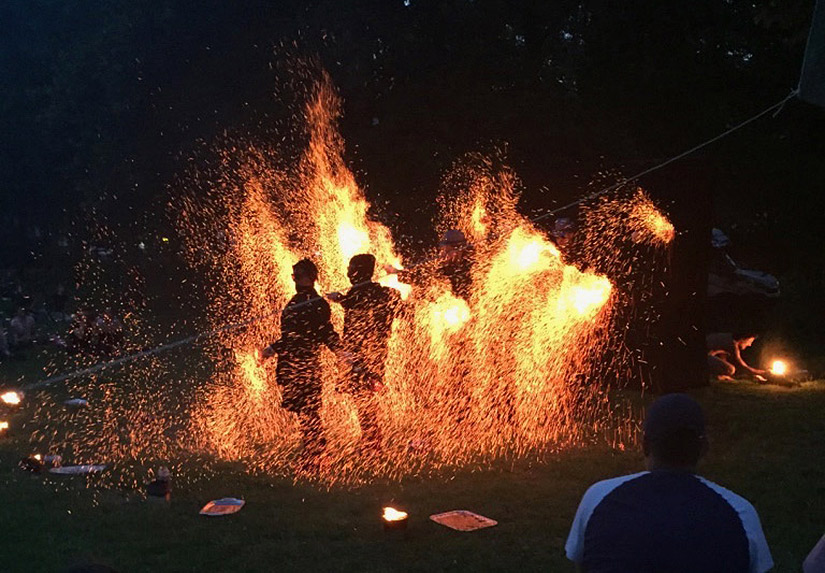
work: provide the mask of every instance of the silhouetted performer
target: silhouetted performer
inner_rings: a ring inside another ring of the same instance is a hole
[[[392,323],[400,307],[401,301],[399,292],[372,281],[376,260],[372,254],[358,254],[350,260],[347,274],[353,286],[346,295],[335,293],[328,295],[329,299],[341,304],[345,310],[344,327],[342,345],[351,366],[349,381],[342,390],[352,395],[358,410],[359,421],[365,443],[373,447],[379,447],[381,435],[378,423],[375,393],[383,384],[384,374]]]
[[[321,347],[325,345],[332,350],[338,346],[339,338],[330,321],[330,306],[316,291],[314,286],[318,276],[317,268],[311,260],[304,259],[293,265],[293,273],[297,294],[288,302],[281,315],[281,338],[263,350],[264,359],[278,354],[276,373],[278,384],[282,387],[283,407],[298,414],[304,441],[303,460],[309,463],[317,462],[317,455],[323,451],[326,445],[320,415],[322,382]]]

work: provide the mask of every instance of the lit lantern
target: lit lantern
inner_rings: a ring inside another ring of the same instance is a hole
[[[382,516],[385,531],[394,530],[402,530],[407,528],[408,514],[405,512],[397,510],[391,507],[384,507]]]

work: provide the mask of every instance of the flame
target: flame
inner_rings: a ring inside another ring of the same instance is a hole
[[[470,319],[470,310],[467,302],[462,299],[447,294],[433,304],[432,309],[433,322],[436,329],[442,329],[448,332],[455,332]]]
[[[0,431],[4,431],[8,429],[9,427],[9,423],[6,421],[0,421]]]
[[[770,370],[771,373],[777,376],[784,376],[788,371],[788,366],[786,362],[782,360],[773,360]]]
[[[358,229],[350,221],[342,221],[338,226],[337,234],[339,247],[343,256],[343,260],[346,265],[354,255],[369,251],[370,242],[368,232],[362,229]]]
[[[3,402],[9,405],[17,405],[21,403],[22,398],[22,394],[18,392],[12,391],[7,391],[0,396]]]
[[[404,283],[400,281],[397,274],[388,274],[378,280],[379,284],[397,290],[400,294],[402,300],[407,300],[412,290],[412,285]]]
[[[383,508],[383,512],[382,517],[385,521],[398,521],[402,520],[407,519],[408,515],[407,512],[397,510],[394,508],[388,506]]]
[[[582,284],[571,287],[569,294],[569,300],[572,306],[580,316],[586,316],[592,314],[603,306],[607,301],[613,287],[605,277],[598,276],[594,276],[585,281],[588,284]]]
[[[464,293],[443,263],[425,263],[415,269],[415,289],[390,273],[377,282],[398,290],[406,302],[391,326],[387,348],[358,347],[358,365],[383,383],[371,399],[381,436],[381,456],[358,445],[367,433],[363,400],[348,393],[343,382],[354,370],[341,365],[325,348],[320,350],[317,382],[322,396],[320,414],[327,447],[318,477],[326,481],[367,481],[377,477],[399,478],[426,465],[459,466],[507,455],[517,456],[588,441],[608,414],[596,384],[572,384],[572,380],[596,376],[615,355],[607,353],[615,306],[625,297],[613,296],[614,284],[603,275],[566,264],[556,245],[517,211],[519,181],[513,172],[496,162],[472,161],[459,165],[459,176],[444,178],[455,198],[439,200],[440,212],[431,234],[458,228],[469,238],[473,249]],[[215,352],[216,374],[202,384],[192,417],[192,433],[198,450],[226,460],[242,460],[253,470],[291,474],[302,440],[296,415],[283,409],[275,359],[260,362],[255,350],[279,339],[279,311],[294,293],[290,266],[300,258],[310,257],[319,269],[319,293],[348,288],[347,264],[356,253],[374,254],[377,269],[404,267],[390,230],[373,217],[370,204],[343,159],[343,141],[335,126],[341,104],[326,76],[309,94],[304,113],[308,145],[298,164],[292,167],[270,159],[278,150],[242,150],[242,167],[219,190],[205,214],[227,237],[225,250],[215,253],[210,268],[217,268],[212,309],[216,327],[243,318],[272,314],[270,318],[219,334],[224,351]],[[640,196],[629,202],[596,202],[600,218],[582,225],[582,237],[591,237],[583,249],[581,268],[597,268],[612,276],[626,264],[619,247],[639,228],[653,241],[662,223],[647,199]],[[342,333],[344,311],[332,302],[332,325]],[[600,265],[603,251],[616,265]],[[192,204],[201,209],[202,195]],[[623,290],[629,281],[616,282]]]
[[[36,454],[32,457],[35,459],[39,461],[42,461],[42,455],[40,454]]]
[[[260,397],[261,393],[266,389],[266,372],[258,357],[259,352],[257,349],[252,352],[240,352],[236,353],[236,360],[243,373],[243,377],[250,392],[256,397]]]
[[[478,240],[486,236],[489,226],[487,222],[488,216],[485,208],[483,204],[480,200],[477,200],[473,208],[471,215],[471,221],[474,239]]]
[[[548,254],[553,257],[558,258],[560,254],[557,248],[551,243],[543,238],[519,228],[510,237],[508,244],[508,251],[510,258],[510,262],[514,272],[531,272],[546,269],[551,263],[544,255]]]

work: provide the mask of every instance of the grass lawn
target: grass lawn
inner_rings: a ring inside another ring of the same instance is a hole
[[[0,439],[0,571],[59,571],[73,564],[92,560],[122,571],[351,571],[515,570],[573,571],[563,555],[563,545],[580,496],[593,481],[642,469],[641,452],[592,447],[561,453],[540,464],[521,463],[513,467],[459,472],[445,479],[416,479],[329,491],[291,481],[245,475],[229,469],[209,479],[176,487],[170,502],[145,500],[134,491],[86,488],[84,479],[27,474],[15,466],[27,449],[27,438],[13,431]],[[825,482],[822,469],[825,453],[825,383],[817,382],[798,388],[721,383],[695,392],[708,415],[711,449],[699,472],[749,499],[758,510],[779,571],[798,571],[802,560],[825,530]],[[465,508],[498,520],[499,526],[470,533],[452,531],[428,520],[430,513]],[[248,503],[237,515],[219,518],[199,517],[198,510],[207,500],[225,496],[243,497]],[[379,518],[382,506],[389,502],[411,514],[407,532],[384,532]]]

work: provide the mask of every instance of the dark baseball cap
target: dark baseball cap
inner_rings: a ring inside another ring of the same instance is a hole
[[[659,398],[648,408],[646,417],[643,426],[645,438],[652,441],[657,441],[684,430],[690,430],[696,433],[697,437],[702,437],[705,433],[705,423],[704,416],[701,406],[689,395],[677,393],[665,395]]]

